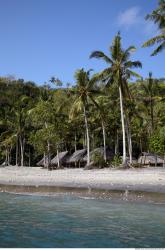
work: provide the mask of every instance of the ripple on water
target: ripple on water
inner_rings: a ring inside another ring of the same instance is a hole
[[[0,247],[111,247],[164,247],[165,243],[164,233],[165,229],[165,206],[161,204],[137,203],[111,199],[96,199],[96,197],[78,197],[67,194],[52,196],[46,196],[36,195],[30,196],[9,194],[5,193],[0,193],[0,220],[1,224],[0,231]]]

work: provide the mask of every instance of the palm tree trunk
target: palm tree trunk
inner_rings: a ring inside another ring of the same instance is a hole
[[[119,89],[120,103],[121,118],[122,126],[123,142],[123,162],[122,162],[124,166],[126,162],[126,143],[125,130],[124,117],[123,102],[121,87],[119,85]]]
[[[105,128],[103,120],[102,121],[102,126],[103,138],[104,152],[104,160],[106,161],[107,160],[106,155],[106,137]]]
[[[77,145],[76,142],[77,144],[77,139],[76,134],[75,132],[75,153],[77,150]]]
[[[8,165],[8,156],[7,147],[5,150],[5,165]]]
[[[129,146],[130,154],[129,152],[130,158],[130,164],[132,164],[132,143],[131,130],[129,132]]]
[[[17,137],[16,146],[16,163],[15,163],[17,167],[18,165],[18,139]]]
[[[86,132],[84,134],[84,148],[87,147],[87,143]]]
[[[47,145],[48,151],[47,149],[48,155],[48,163],[47,167],[49,170],[51,161],[50,156],[50,142],[48,140]]]
[[[129,118],[124,117],[126,118],[126,128],[127,136],[128,144],[128,148],[129,154],[130,164],[132,164],[132,144],[131,133],[129,121]]]
[[[22,140],[20,138],[20,142],[21,156],[21,166],[23,166],[23,149]]]
[[[20,142],[21,156],[21,166],[24,166],[24,141],[20,135]]]
[[[115,155],[119,154],[118,153],[118,146],[119,142],[118,144],[119,137],[118,139],[118,130],[116,130],[116,134],[115,143]]]
[[[58,146],[57,148],[57,165],[59,169],[60,167],[59,154]]]
[[[91,164],[90,163],[90,148],[89,133],[88,124],[86,111],[85,104],[84,107],[84,115],[85,121],[86,133],[87,147],[87,165]]]
[[[48,160],[47,158],[48,162],[47,166],[48,170],[50,166],[50,160],[51,162],[50,155],[50,143],[48,139],[47,144],[47,156]],[[45,127],[47,130],[48,127],[47,122],[45,122]]]
[[[46,167],[46,153],[44,151],[44,167]]]

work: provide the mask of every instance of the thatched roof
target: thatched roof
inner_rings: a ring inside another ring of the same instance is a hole
[[[86,149],[80,149],[82,150],[78,150],[73,153],[67,160],[66,163],[75,163],[81,161],[86,153]]]
[[[155,165],[157,163],[158,165],[162,165],[163,163],[163,158],[155,154],[143,152],[142,154],[144,154],[138,158],[138,163],[140,163],[146,165]]]
[[[65,152],[61,152],[58,154],[60,163],[62,163],[66,161],[68,155],[68,151],[63,151]],[[57,154],[51,161],[51,165],[57,165],[58,163],[58,159]]]
[[[103,156],[101,157],[104,157],[104,147],[99,147],[90,152],[90,158],[92,158],[93,157],[95,153],[99,153]],[[110,150],[106,149],[106,156],[107,160],[111,160],[112,159],[114,155]],[[83,161],[85,161],[86,163],[87,159],[87,154],[83,157]]]
[[[44,166],[44,157],[35,165],[40,166]],[[46,154],[45,159],[45,165],[49,164],[48,163],[48,156]]]
[[[5,166],[6,166],[6,161],[5,161],[0,165]]]

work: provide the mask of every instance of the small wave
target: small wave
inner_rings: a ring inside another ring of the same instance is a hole
[[[1,192],[9,194],[17,195],[30,196],[36,196],[51,197],[49,196],[54,197],[64,196],[68,194],[65,193],[41,193],[37,192],[39,193],[34,192],[36,193],[30,192],[32,193],[28,192],[21,192],[7,191],[1,191]]]
[[[98,199],[96,197],[82,196],[78,196],[78,198],[86,200],[91,200]]]

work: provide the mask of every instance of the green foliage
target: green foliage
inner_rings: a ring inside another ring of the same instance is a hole
[[[151,56],[155,56],[156,55],[165,49],[165,0],[160,0],[159,3],[159,7],[158,5],[157,9],[153,10],[152,13],[147,15],[146,18],[147,19],[154,21],[155,24],[157,24],[160,31],[160,34],[150,39],[142,45],[144,46],[142,47],[147,47],[159,44],[157,48],[152,52]]]
[[[106,167],[107,166],[103,156],[101,153],[102,152],[97,152],[97,151],[93,153],[91,161],[92,160],[94,164],[94,165],[100,168]]]
[[[149,147],[151,151],[151,152],[156,153],[163,156],[165,153],[165,127],[162,128],[156,133],[152,136],[150,138],[149,143]]]
[[[121,157],[119,155],[115,155],[112,160],[111,163],[112,166],[115,167],[119,167],[117,166],[121,165],[122,161]]]
[[[139,77],[139,75],[131,69],[142,67],[141,62],[130,60],[131,53],[135,51],[135,47],[131,46],[126,49],[122,49],[122,42],[120,32],[115,37],[109,49],[110,55],[108,56],[100,51],[93,52],[90,57],[94,57],[105,61],[108,67],[100,73],[91,75],[91,70],[86,71],[82,69],[76,71],[75,76],[76,83],[73,87],[69,84],[62,87],[62,83],[57,77],[52,77],[50,81],[58,87],[52,89],[47,83],[42,86],[37,86],[32,82],[26,82],[22,79],[17,80],[12,77],[4,78],[0,77],[0,103],[1,107],[0,112],[0,162],[2,162],[8,157],[14,165],[17,156],[19,166],[21,163],[22,154],[25,156],[25,162],[28,162],[29,151],[32,151],[32,164],[35,165],[38,156],[48,152],[54,154],[57,149],[60,151],[68,150],[72,153],[75,148],[79,149],[89,147],[91,151],[106,142],[106,146],[113,151],[121,153],[122,147],[122,138],[121,117],[119,95],[119,88],[122,92],[123,108],[121,109],[125,116],[125,121],[131,132],[133,152],[136,157],[143,151],[151,151],[163,155],[165,150],[165,130],[164,126],[165,122],[165,78],[154,79],[151,74],[145,79],[141,78],[135,82],[129,82],[132,77]],[[149,17],[157,23],[162,30],[164,22],[161,6],[164,6],[164,0],[161,0],[159,14],[161,15],[156,19],[157,10]],[[105,162],[101,154],[96,152],[93,157],[94,163],[99,167],[105,166]],[[121,164],[121,158],[117,154],[112,161],[113,166],[117,166]],[[164,32],[151,42],[163,42]],[[87,146],[87,136],[88,138],[89,146]]]

